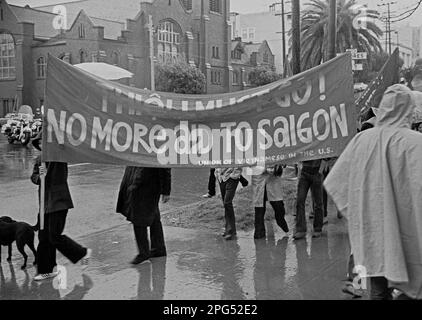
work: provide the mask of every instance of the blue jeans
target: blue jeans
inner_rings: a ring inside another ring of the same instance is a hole
[[[314,173],[308,173],[305,168],[301,172],[299,180],[297,196],[296,215],[296,232],[307,232],[307,225],[305,211],[305,206],[307,195],[310,188],[314,205],[314,232],[322,232],[323,224],[323,176],[317,171]]]
[[[230,179],[225,182],[220,182],[220,189],[223,202],[225,211],[225,234],[230,235],[235,235],[236,233],[235,216],[234,212],[233,201],[239,181],[239,180]]]

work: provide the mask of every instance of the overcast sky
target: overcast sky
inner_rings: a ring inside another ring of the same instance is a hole
[[[268,6],[275,2],[280,2],[280,0],[231,0],[231,10],[236,12],[243,13],[263,12],[268,11]],[[36,6],[52,4],[60,2],[70,2],[74,0],[6,0],[12,4],[23,5],[28,4],[34,7]],[[417,0],[399,0],[396,4],[392,5],[392,10],[396,10],[400,13],[406,11],[419,1]],[[413,15],[412,17],[407,20],[410,24],[420,26],[422,25],[422,5]],[[374,7],[378,4],[382,2],[382,0],[358,0],[359,3],[365,4],[369,4],[369,6]],[[302,0],[300,4],[306,4],[309,0]],[[200,1],[198,0],[192,0],[195,1]],[[109,0],[114,1],[116,0]]]

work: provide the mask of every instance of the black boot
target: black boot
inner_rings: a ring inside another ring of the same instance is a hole
[[[275,219],[278,226],[286,233],[290,232],[289,231],[289,228],[287,223],[285,219],[285,213],[284,202],[282,201],[279,201],[275,202],[271,202],[271,204],[274,210],[275,214]]]
[[[265,222],[264,218],[265,216],[265,208],[257,208],[256,206],[255,211],[255,228],[254,239],[262,239],[266,237]]]

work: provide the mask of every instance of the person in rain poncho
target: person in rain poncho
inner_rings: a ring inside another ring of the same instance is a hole
[[[391,299],[392,287],[400,290],[407,298],[422,299],[422,141],[420,134],[410,129],[414,115],[415,105],[413,92],[404,85],[394,85],[387,89],[380,105],[375,127],[359,134],[351,141],[339,159],[325,182],[325,186],[338,208],[348,219],[349,234],[355,262],[371,281],[371,299]]]

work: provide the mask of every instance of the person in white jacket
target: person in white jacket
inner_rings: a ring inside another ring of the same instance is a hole
[[[289,228],[287,223],[285,220],[285,209],[284,205],[283,182],[282,178],[283,168],[280,164],[272,167],[256,167],[252,168],[252,176],[253,198],[255,213],[255,226],[254,239],[262,239],[266,237],[265,220],[266,206],[266,202],[269,201],[274,210],[276,223],[284,232],[289,233]]]

